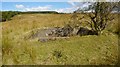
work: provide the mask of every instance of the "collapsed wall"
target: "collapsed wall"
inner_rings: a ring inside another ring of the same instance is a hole
[[[32,31],[30,36],[26,38],[30,39],[34,39],[36,38],[39,40],[37,41],[42,41],[55,40],[60,38],[64,39],[62,38],[67,38],[74,35],[78,35],[82,36],[87,35],[96,35],[97,33],[93,31],[83,27],[77,28],[72,28],[72,27],[68,25],[68,26],[61,27],[57,27],[42,29],[38,29],[38,30],[34,32],[35,31]]]

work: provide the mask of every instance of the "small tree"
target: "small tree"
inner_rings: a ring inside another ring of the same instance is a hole
[[[99,34],[102,32],[100,31],[103,31],[106,27],[109,23],[110,25],[109,21],[110,23],[114,18],[114,14],[113,13],[117,6],[117,2],[93,2],[95,3],[91,3],[91,5],[87,6],[89,7],[82,12],[84,12],[84,16],[88,18],[87,20],[85,17],[85,22],[86,22],[90,25],[91,29]]]

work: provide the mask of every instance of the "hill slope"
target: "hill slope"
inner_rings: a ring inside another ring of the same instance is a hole
[[[114,28],[114,24],[112,28],[110,28],[110,27],[106,29],[105,33],[99,36],[85,36],[79,37],[81,36],[75,36],[71,37],[68,39],[59,39],[55,41],[43,42],[45,43],[40,42],[35,39],[31,40],[26,40],[24,39],[24,35],[26,35],[30,32],[29,31],[40,28],[48,27],[52,27],[59,26],[61,27],[68,22],[71,16],[71,14],[25,14],[23,15],[17,15],[12,18],[12,20],[1,23],[2,25],[2,31],[3,37],[2,37],[3,55],[3,64],[47,64],[45,65],[50,64],[48,65],[55,64],[77,64],[87,65],[90,64],[113,64],[117,63],[118,55],[118,36],[115,34],[108,31],[107,30],[108,29],[112,29],[112,31],[115,27]],[[117,18],[116,20],[113,22],[117,22]]]

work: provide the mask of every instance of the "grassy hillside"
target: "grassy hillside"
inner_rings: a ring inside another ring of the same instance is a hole
[[[2,24],[2,37],[3,55],[3,64],[44,64],[48,65],[47,64],[51,65],[56,64],[78,64],[76,65],[81,64],[83,65],[88,64],[113,64],[117,63],[118,55],[118,36],[110,31],[115,31],[118,24],[117,23],[117,17],[114,21],[115,23],[110,26],[106,29],[102,35],[98,36],[81,36],[83,37],[77,36],[73,36],[68,39],[59,39],[55,41],[41,42],[37,41],[36,39],[30,40],[25,40],[24,37],[26,35],[31,31],[35,29],[47,27],[54,27],[58,26],[62,27],[63,25],[68,23],[69,20],[72,15],[70,14],[23,14],[21,15],[17,15],[12,18],[12,20],[1,23],[0,24]]]
[[[37,11],[39,12],[35,11],[37,12],[31,11],[26,12],[14,11],[0,11],[0,17],[1,15],[0,19],[0,23],[2,20],[2,22],[10,20],[12,20],[10,19],[16,15],[21,14],[57,14],[59,12],[51,11]]]
[[[2,64],[2,24],[0,22],[0,67]]]

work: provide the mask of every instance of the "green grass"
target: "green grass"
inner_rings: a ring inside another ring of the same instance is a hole
[[[3,53],[3,62],[7,64],[115,64],[117,61],[118,47],[117,43],[118,44],[117,36],[112,35],[104,36],[106,35],[102,35],[100,36],[93,36],[75,37],[71,37],[71,38],[66,40],[66,39],[61,40],[61,39],[55,41],[51,41],[43,43],[39,42],[35,40],[31,41],[27,41],[19,42],[19,44],[14,45],[14,47],[9,46],[11,53],[9,54],[6,53],[5,56]],[[62,56],[59,58],[53,55],[54,53],[54,51],[58,51],[58,53],[61,52]],[[14,63],[11,63],[7,60],[10,60]]]
[[[83,37],[77,36],[73,36],[68,39],[60,39],[53,41],[43,42],[39,42],[35,39],[31,40],[26,40],[24,39],[24,35],[27,35],[28,32],[34,29],[46,27],[61,26],[62,26],[69,21],[67,20],[70,19],[71,14],[25,14],[23,15],[18,15],[14,17],[13,16],[13,20],[2,23],[2,30],[3,38],[2,36],[3,56],[3,64],[36,64],[51,65],[55,64],[55,65],[59,64],[64,65],[77,65],[82,64],[80,65],[97,64],[113,64],[117,63],[118,55],[118,35],[115,34],[108,31],[106,30],[109,29],[111,28],[107,28],[100,36],[81,36]],[[114,29],[114,24],[113,27]]]

